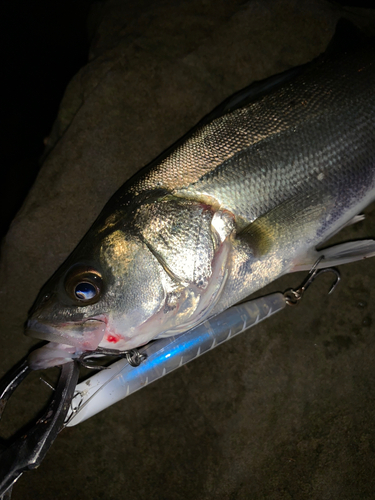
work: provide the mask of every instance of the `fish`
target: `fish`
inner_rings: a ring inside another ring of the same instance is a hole
[[[227,100],[172,147],[126,182],[113,196],[73,252],[44,286],[30,312],[26,335],[51,342],[29,355],[30,366],[35,369],[62,364],[98,348],[125,351],[144,345],[152,340],[182,333],[235,304],[287,273],[310,269],[319,258],[319,267],[343,264],[375,255],[375,240],[353,241],[322,249],[327,240],[347,225],[360,219],[359,215],[375,198],[375,48],[371,42],[359,50],[348,50],[339,55],[325,54],[313,62],[256,83]]]

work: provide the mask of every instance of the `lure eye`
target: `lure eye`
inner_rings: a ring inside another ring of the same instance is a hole
[[[98,301],[102,293],[103,284],[101,274],[91,267],[76,267],[70,270],[65,280],[65,289],[68,295],[79,305],[87,305],[92,304]]]

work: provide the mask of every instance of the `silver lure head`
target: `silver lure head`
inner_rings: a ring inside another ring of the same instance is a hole
[[[65,362],[85,351],[94,350],[98,347],[122,350],[131,349],[145,344],[156,337],[172,335],[190,328],[203,320],[217,302],[225,282],[227,270],[227,261],[230,250],[229,236],[233,229],[233,218],[228,214],[214,210],[208,205],[180,199],[168,198],[139,204],[131,213],[118,211],[106,217],[102,214],[75,250],[42,289],[30,313],[26,335],[54,342],[48,347],[33,352],[29,363],[35,368],[42,368]]]

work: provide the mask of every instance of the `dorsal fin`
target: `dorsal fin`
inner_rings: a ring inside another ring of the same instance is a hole
[[[224,115],[251,103],[282,86],[289,81],[293,79],[304,71],[306,67],[309,63],[308,63],[287,70],[262,80],[254,82],[234,94],[228,98],[200,121],[197,126],[200,127]]]

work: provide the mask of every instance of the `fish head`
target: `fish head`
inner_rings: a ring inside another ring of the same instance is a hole
[[[34,351],[30,358],[31,366],[42,368],[68,361],[87,351],[95,351],[98,347],[122,351],[136,348],[159,336],[168,336],[187,330],[204,319],[218,298],[226,279],[226,264],[230,247],[226,239],[228,230],[223,237],[223,227],[231,218],[213,211],[205,206],[192,203],[177,202],[153,207],[141,207],[131,223],[106,224],[102,227],[95,227],[89,232],[69,258],[43,287],[30,313],[26,335],[50,341],[54,345]],[[197,229],[205,230],[197,239]]]
[[[158,263],[144,244],[139,240],[122,231],[115,231],[89,247],[86,240],[70,257],[43,287],[31,311],[26,331],[27,335],[65,346],[60,348],[69,354],[95,350],[99,346],[121,349],[125,348],[136,328],[152,316],[160,307],[164,294]],[[138,342],[143,343],[142,337]]]

